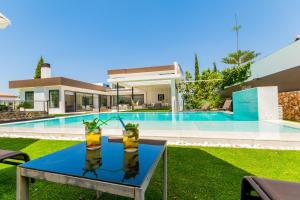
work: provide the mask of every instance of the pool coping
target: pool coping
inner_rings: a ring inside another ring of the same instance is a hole
[[[188,130],[140,130],[140,134],[142,138],[153,139],[167,139],[169,144],[182,145],[218,146],[244,147],[249,148],[259,148],[282,149],[300,149],[300,133],[299,136],[294,133],[285,133],[285,138],[277,134],[265,132],[262,135],[257,132],[242,132],[210,131]],[[19,124],[25,122],[13,122],[13,123],[0,124],[0,137],[27,138],[49,139],[60,140],[84,140],[84,128],[35,128],[13,127],[3,127],[3,125],[14,124]],[[88,113],[84,114],[81,114],[69,116],[61,116],[53,118],[27,121],[25,123],[32,122],[44,121],[56,119],[77,117],[79,116],[96,115],[102,113]],[[269,122],[300,129],[300,124],[282,120],[269,120],[265,122]],[[111,136],[121,136],[122,133],[121,129],[114,129],[104,128],[104,135]],[[146,113],[144,112],[133,112],[136,113]],[[121,112],[124,113],[133,113],[131,112]],[[160,112],[150,112],[153,113],[162,113]],[[105,114],[110,112],[101,112]],[[225,112],[228,114],[233,114],[231,113]],[[171,113],[170,111],[165,113]]]

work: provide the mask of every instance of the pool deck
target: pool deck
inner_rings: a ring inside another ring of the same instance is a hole
[[[182,145],[220,146],[231,147],[256,148],[281,149],[295,149],[300,150],[300,134],[294,133],[283,133],[261,132],[237,132],[215,131],[182,130],[140,130],[140,137],[152,139],[167,139],[169,144]],[[34,128],[12,127],[0,127],[0,137],[27,138],[52,139],[63,140],[84,140],[84,128]],[[110,129],[104,128],[102,132],[104,136],[121,137],[122,133],[121,129]],[[272,121],[272,123],[276,123],[285,124],[292,127],[300,128],[300,123],[296,123],[292,122],[279,120],[280,121]]]

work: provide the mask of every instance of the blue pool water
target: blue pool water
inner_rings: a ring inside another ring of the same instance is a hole
[[[139,123],[140,129],[149,130],[180,130],[215,131],[238,132],[261,132],[296,133],[300,133],[300,129],[280,124],[258,121],[243,121],[235,119],[231,114],[220,112],[194,112],[172,113],[168,112],[160,113],[106,113],[85,115],[68,117],[58,118],[47,120],[43,120],[32,122],[25,122],[5,125],[1,125],[0,127],[13,127],[36,128],[83,128],[82,120],[92,120],[97,117],[103,120],[109,119],[112,117],[120,116],[126,123],[129,122]],[[109,121],[107,127],[106,125],[102,128],[115,129],[122,129],[121,125],[119,121],[115,119]]]

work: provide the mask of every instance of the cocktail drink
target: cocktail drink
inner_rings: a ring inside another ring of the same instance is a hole
[[[93,173],[97,176],[96,170],[102,165],[101,149],[93,150],[88,150],[87,148],[86,153],[85,168],[83,169],[84,171],[83,175],[84,175],[88,172],[92,172]]]
[[[137,129],[135,130],[123,130],[123,138],[124,150],[127,152],[134,152],[138,150],[139,136],[139,130]]]
[[[88,150],[96,150],[101,148],[101,128],[92,129],[92,130],[86,127],[85,131],[86,137],[86,146]]]
[[[132,152],[126,152],[125,150],[124,155],[124,159],[123,168],[125,173],[124,178],[124,179],[128,179],[133,178],[138,174],[139,170],[139,162],[138,151]]]

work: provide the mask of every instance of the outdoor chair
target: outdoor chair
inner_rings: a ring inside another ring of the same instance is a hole
[[[162,108],[162,104],[160,103],[155,103],[154,105],[154,109],[161,109]]]
[[[220,110],[227,111],[231,109],[232,100],[228,99],[224,102],[224,103],[223,107],[218,110]]]
[[[4,150],[0,149],[0,163],[8,164],[13,165],[18,165],[23,163],[20,161],[26,162],[30,161],[30,157],[25,153],[24,152],[12,151]]]
[[[11,151],[0,149],[0,163],[12,165],[18,165],[24,163],[22,162],[26,162],[30,161],[30,159],[29,155],[23,152],[15,151]],[[34,183],[35,181],[35,180],[31,178],[31,182]]]
[[[241,200],[260,200],[258,199],[265,200],[296,200],[300,199],[300,183],[291,182],[285,181],[274,180],[270,179],[262,178],[251,176],[245,176],[242,181],[241,196]],[[255,197],[253,194],[254,190],[257,194]]]
[[[210,104],[208,103],[204,103],[201,108],[200,110],[203,111],[208,111],[210,107]]]

